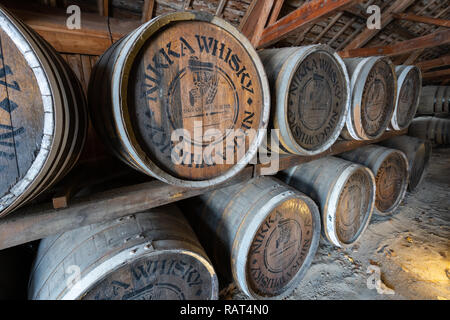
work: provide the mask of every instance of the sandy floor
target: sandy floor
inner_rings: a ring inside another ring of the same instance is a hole
[[[327,244],[322,240],[318,251],[310,269],[300,285],[287,299],[450,299],[450,148],[433,149],[433,157],[425,178],[415,194],[408,193],[402,204],[391,217],[373,216],[371,224],[357,245],[347,250],[342,250]],[[245,299],[245,296],[232,285],[222,292],[222,298]]]

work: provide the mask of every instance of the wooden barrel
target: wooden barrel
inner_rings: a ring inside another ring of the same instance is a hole
[[[268,123],[270,100],[268,82],[260,59],[248,40],[235,28],[220,18],[202,12],[177,12],[160,16],[143,25],[115,44],[99,59],[90,82],[89,99],[93,113],[94,124],[107,145],[124,161],[133,167],[166,183],[189,187],[207,187],[227,180],[243,169],[254,156],[265,135],[265,129]],[[173,139],[173,134],[181,130],[185,131],[185,136]]]
[[[194,223],[207,251],[221,274],[229,279],[233,278],[235,282],[244,293],[253,299],[281,299],[294,290],[307,271],[317,250],[320,236],[320,220],[318,208],[312,200],[278,180],[268,177],[260,177],[244,183],[221,189],[194,199],[189,203],[192,214],[189,215]]]
[[[5,215],[28,202],[47,189],[60,179],[73,167],[80,155],[84,144],[87,128],[87,112],[81,84],[67,65],[45,41],[0,6],[0,40],[1,44],[0,89],[0,217]]]
[[[350,81],[343,59],[328,46],[324,45],[310,45],[312,46],[271,49],[264,50],[259,52],[267,74],[271,88],[272,106],[270,127],[279,130],[279,146],[269,146],[270,150],[279,153],[287,153],[305,155],[313,155],[321,153],[331,147],[338,138],[344,126],[350,103]]]
[[[395,109],[391,121],[390,127],[394,130],[402,130],[408,127],[413,119],[418,107],[421,89],[422,87],[422,75],[420,69],[415,66],[410,66],[402,65],[395,68],[398,81]]]
[[[417,114],[422,115],[431,115],[450,114],[450,86],[426,86],[423,87],[418,106]]]
[[[388,215],[395,211],[405,196],[408,183],[408,161],[403,152],[397,150],[374,145],[369,145],[346,153],[340,154],[339,157],[368,167],[374,173],[376,185],[375,213],[382,215]]]
[[[214,270],[191,228],[179,210],[173,206],[167,206],[101,224],[88,226],[47,238],[41,241],[30,279],[29,298],[39,300],[69,299],[120,300],[202,300],[218,298],[218,282]]]
[[[322,235],[331,243],[339,247],[351,246],[359,240],[369,223],[373,211],[375,199],[375,179],[373,174],[367,167],[334,157],[327,157],[296,166],[281,172],[278,176],[285,182],[309,196],[318,204],[321,210],[322,226]]]
[[[406,156],[408,160],[409,176],[408,191],[413,192],[415,191],[420,183],[424,178],[426,169],[430,160],[432,147],[429,141],[407,136],[399,136],[380,142],[379,144],[386,147],[396,149],[402,151]]]
[[[419,117],[414,119],[408,131],[408,135],[422,139],[428,140],[437,145],[450,145],[450,118],[428,117]]]
[[[394,66],[392,62],[388,57],[378,57],[356,58],[348,58],[344,60],[351,78],[352,100],[350,109],[346,121],[346,125],[341,134],[342,137],[348,140],[371,140],[379,138],[385,131],[391,120],[394,111],[397,86],[397,80]]]

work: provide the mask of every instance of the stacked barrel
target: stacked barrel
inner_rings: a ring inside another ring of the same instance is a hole
[[[123,162],[142,173],[169,184],[190,188],[207,188],[222,184],[235,176],[255,158],[258,148],[280,155],[316,156],[331,148],[340,139],[361,141],[378,139],[388,130],[404,130],[412,123],[413,132],[429,132],[419,120],[412,121],[417,109],[429,104],[431,94],[425,89],[420,103],[421,71],[413,66],[394,66],[388,57],[376,57],[343,59],[327,45],[269,49],[257,52],[240,32],[220,18],[200,12],[179,12],[156,17],[117,42],[101,56],[92,73],[88,95],[91,119],[104,144]],[[215,270],[226,279],[233,280],[244,293],[253,299],[281,299],[291,293],[305,275],[317,251],[320,237],[338,247],[352,246],[362,238],[373,214],[390,215],[399,206],[407,190],[414,191],[423,177],[431,152],[429,143],[415,138],[400,137],[332,157],[324,157],[281,171],[276,178],[262,177],[207,193],[188,201],[180,208],[168,206],[67,232],[42,240],[31,275],[29,297],[37,299],[217,299],[219,285]],[[36,197],[66,174],[77,161],[85,139],[87,115],[81,86],[64,62],[43,40],[4,10],[0,10],[0,38],[3,75],[0,108],[0,216],[8,213]],[[433,95],[433,112],[448,110],[447,91],[439,88]],[[434,131],[448,132],[448,125],[439,123]],[[439,139],[448,143],[449,136],[439,132]],[[431,139],[428,133],[421,138]]]
[[[6,11],[0,8],[0,44],[1,48],[0,89],[0,217],[5,215],[29,202],[60,180],[74,165],[79,157],[85,141],[87,126],[87,114],[83,92],[80,84],[71,70],[49,45],[35,33]]]

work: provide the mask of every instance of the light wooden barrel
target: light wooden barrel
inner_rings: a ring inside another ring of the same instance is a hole
[[[288,184],[309,196],[318,204],[321,211],[322,227],[322,235],[331,243],[339,247],[347,247],[353,245],[359,240],[369,223],[373,211],[375,199],[375,179],[373,174],[367,167],[334,157],[327,157],[299,165],[281,172],[278,176]]]
[[[394,130],[402,130],[408,127],[412,121],[417,110],[422,86],[422,75],[420,69],[415,66],[410,66],[402,65],[395,68],[398,81],[395,109],[391,121],[390,127]]]
[[[408,191],[412,192],[416,191],[418,186],[423,179],[431,157],[432,146],[429,141],[407,136],[399,136],[380,142],[379,144],[386,147],[396,149],[402,151],[406,156],[408,160],[409,174]]]
[[[232,279],[245,294],[254,299],[281,299],[294,290],[307,271],[317,250],[320,236],[320,220],[318,208],[312,200],[278,180],[268,177],[259,177],[248,182],[218,190],[194,199],[189,203],[192,213],[190,217],[218,271],[227,278]]]
[[[450,145],[450,118],[428,117],[419,117],[414,119],[408,131],[408,135],[422,139],[428,140],[437,145]]]
[[[419,104],[417,112],[418,115],[431,115],[450,114],[450,86],[426,86],[422,88],[422,92],[420,97]]]
[[[352,100],[345,127],[340,135],[347,140],[371,140],[379,138],[385,131],[391,121],[392,116],[394,111],[397,88],[397,79],[394,66],[390,58],[377,56],[376,57],[358,58],[351,58],[343,59],[346,65],[351,79]]]
[[[179,210],[173,206],[167,206],[101,224],[88,226],[42,240],[39,248],[30,279],[29,298],[38,300],[71,299],[107,300],[205,300],[218,298],[218,281],[214,270],[191,228]]]
[[[382,215],[388,215],[395,211],[405,196],[408,183],[408,161],[404,153],[398,150],[374,145],[369,145],[346,153],[340,154],[339,157],[352,162],[358,163],[367,167],[372,171],[375,177],[376,186],[375,213]]]
[[[176,12],[155,18],[134,31],[113,46],[99,59],[90,81],[89,100],[93,114],[94,124],[105,142],[119,158],[136,169],[167,183],[189,187],[206,187],[224,182],[242,170],[254,156],[265,135],[265,129],[268,123],[270,100],[268,82],[260,59],[248,40],[235,28],[220,18],[202,12]],[[187,133],[185,137],[172,140],[172,134],[183,128]]]
[[[87,128],[87,112],[83,93],[80,83],[67,65],[45,41],[0,6],[0,40],[1,44],[0,91],[0,217],[7,214],[28,202],[47,189],[64,176],[77,162],[84,144]]]
[[[287,153],[305,155],[314,155],[323,152],[333,145],[338,138],[344,126],[350,104],[351,93],[349,76],[343,61],[337,53],[327,45],[310,45],[312,46],[270,49],[260,51],[259,54],[265,67],[271,88],[272,106],[270,127],[279,130],[279,146],[268,146],[271,151],[279,153]]]

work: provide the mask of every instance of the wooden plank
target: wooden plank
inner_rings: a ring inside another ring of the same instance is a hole
[[[39,239],[62,232],[92,224],[111,220],[195,196],[230,185],[247,181],[256,175],[260,175],[262,168],[267,166],[261,164],[254,166],[248,166],[234,178],[225,184],[206,189],[197,189],[177,187],[158,181],[152,181],[102,192],[86,197],[74,199],[68,208],[57,210],[53,209],[51,203],[22,209],[11,215],[0,220],[0,250]],[[312,157],[290,156],[281,156],[279,171],[302,163],[314,160],[320,157],[342,153],[365,145],[378,142],[394,136],[406,134],[407,130],[397,132],[393,131],[388,132],[379,139],[372,141],[338,141],[332,148],[320,155]]]
[[[400,13],[392,15],[395,19],[404,20],[423,23],[428,24],[446,27],[450,27],[450,20],[441,19],[437,19],[429,17],[416,15],[415,14],[405,13]]]
[[[415,50],[428,48],[450,43],[450,30],[445,30],[437,32],[424,36],[409,40],[404,41],[387,46],[353,49],[341,51],[339,52],[340,56],[344,58],[357,57],[363,57],[381,55],[385,55],[390,56],[402,54],[415,51]]]
[[[70,207],[59,210],[53,209],[51,204],[47,204],[22,210],[0,220],[0,250],[46,237],[55,234],[91,224],[98,223],[118,218],[202,194],[224,186],[228,184],[206,189],[197,189],[177,187],[158,181],[153,181],[116,189],[74,200]],[[252,178],[253,172],[253,167],[249,166],[242,171],[235,179],[231,180],[229,184],[246,181]]]
[[[262,32],[261,39],[258,43],[257,47],[266,47],[286,37],[290,33],[307,24],[316,22],[336,13],[337,10],[341,10],[358,2],[363,2],[360,0],[337,0],[333,1],[321,0],[313,0],[306,3],[286,16],[282,18],[275,23],[269,26]]]
[[[155,0],[144,0],[143,8],[142,13],[141,22],[144,23],[152,19],[154,10]]]
[[[320,154],[313,156],[309,156],[287,155],[280,156],[279,171],[281,171],[294,166],[328,156],[330,156],[356,149],[363,146],[376,143],[390,138],[399,135],[403,135],[407,134],[407,129],[400,131],[388,131],[381,137],[377,139],[368,141],[356,141],[338,140],[331,148],[324,152]],[[261,169],[269,166],[266,165],[258,165],[256,168],[256,175],[261,175]]]
[[[342,27],[341,28],[328,43],[329,46],[331,46],[346,30],[355,22],[356,18],[352,18],[348,20],[346,24]]]
[[[450,55],[447,55],[434,59],[420,62],[415,64],[418,67],[423,71],[425,71],[433,68],[449,66],[450,64]]]
[[[369,29],[367,28],[362,32],[346,46],[345,50],[360,48],[366,44],[387,25],[394,20],[393,14],[401,12],[407,9],[410,5],[414,3],[414,0],[396,0],[393,4],[384,11],[381,16],[381,29]]]
[[[111,46],[111,36],[114,43],[116,41],[139,26],[141,22],[132,20],[121,20],[113,18],[109,18],[111,27],[111,35],[108,28],[108,18],[89,13],[83,13],[83,18],[80,30],[71,30],[66,27],[67,14],[63,11],[54,9],[48,12],[17,10],[12,8],[13,13],[36,31],[46,40],[59,52],[75,53],[91,55],[101,55],[105,50]]]
[[[253,46],[257,46],[260,41],[260,38],[263,32],[265,27],[275,0],[253,0],[248,9],[241,23],[240,28],[241,32],[249,39]]]
[[[313,43],[319,43],[319,41],[334,25],[342,16],[345,13],[343,12],[339,12],[330,22],[322,31],[313,41]]]
[[[437,71],[429,72],[423,74],[423,79],[426,80],[430,80],[443,78],[450,77],[450,68],[446,69]]]

